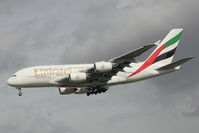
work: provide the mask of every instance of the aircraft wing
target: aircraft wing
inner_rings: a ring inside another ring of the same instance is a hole
[[[115,75],[120,71],[124,71],[123,70],[124,67],[128,67],[130,63],[134,62],[136,57],[140,55],[151,48],[155,46],[155,44],[151,44],[149,45],[145,45],[145,46],[134,51],[132,51],[128,53],[112,59],[111,59],[106,62],[111,62],[113,65],[112,70],[108,72],[96,72],[93,66],[92,68],[91,68],[84,71],[83,72],[87,73],[87,78],[88,82],[92,83],[96,83],[105,84]],[[52,84],[62,84],[69,83],[69,78],[68,76],[66,77],[62,77],[53,81],[52,80]]]
[[[62,77],[55,80],[51,81],[52,84],[56,84],[63,85],[67,83],[69,83],[69,77],[67,75],[66,77]]]
[[[134,51],[132,51],[128,53],[112,59],[108,60],[109,63],[110,61],[113,65],[112,71],[108,72],[95,72],[94,68],[89,69],[85,72],[88,74],[88,80],[89,78],[91,82],[101,83],[105,83],[107,82],[115,75],[120,71],[124,71],[123,70],[124,67],[128,67],[130,63],[135,62],[135,57],[139,56],[140,55],[151,48],[157,45],[153,44],[149,44],[151,45],[145,45],[145,46]]]
[[[146,45],[141,48],[138,49],[130,52],[126,54],[120,56],[109,60],[110,61],[115,63],[119,63],[124,62],[128,60],[132,61],[132,59],[133,61],[135,57],[139,56],[145,52],[146,51],[150,49],[156,45],[154,44],[148,44],[150,45]]]

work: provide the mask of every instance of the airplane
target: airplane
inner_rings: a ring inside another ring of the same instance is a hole
[[[18,90],[18,95],[22,96],[21,88],[42,87],[58,87],[59,92],[61,95],[74,94],[87,94],[87,96],[94,94],[104,93],[108,90],[110,86],[121,84],[125,84],[134,82],[162,75],[176,71],[181,69],[181,65],[186,62],[192,59],[194,57],[189,57],[173,62],[172,62],[176,49],[178,45],[184,29],[178,28],[171,30],[165,38],[161,42],[160,40],[153,44],[149,44],[142,47],[136,50],[120,56],[107,60],[103,61],[99,61],[92,64],[86,64],[64,65],[51,65],[30,67],[17,71],[13,76],[8,79],[7,84],[14,87]],[[151,48],[156,47],[149,57],[144,61],[139,62],[134,59],[139,56]]]

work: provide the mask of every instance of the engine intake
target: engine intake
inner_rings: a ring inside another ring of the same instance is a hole
[[[111,71],[113,66],[111,62],[107,62],[103,61],[101,62],[97,62],[94,64],[94,68],[96,72],[107,72]]]
[[[87,79],[87,74],[82,72],[79,72],[75,73],[70,73],[69,76],[69,81],[71,82],[78,83],[85,82]]]

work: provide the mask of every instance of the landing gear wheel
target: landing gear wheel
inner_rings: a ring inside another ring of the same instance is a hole
[[[16,88],[18,91],[18,95],[21,96],[22,96],[21,88]]]
[[[22,96],[22,92],[19,92],[18,95],[21,96]]]
[[[88,92],[87,95],[88,96],[91,94]]]

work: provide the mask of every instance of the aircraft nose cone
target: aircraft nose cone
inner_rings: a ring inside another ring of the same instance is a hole
[[[10,86],[14,86],[14,82],[12,77],[11,77],[7,80],[7,84]]]

